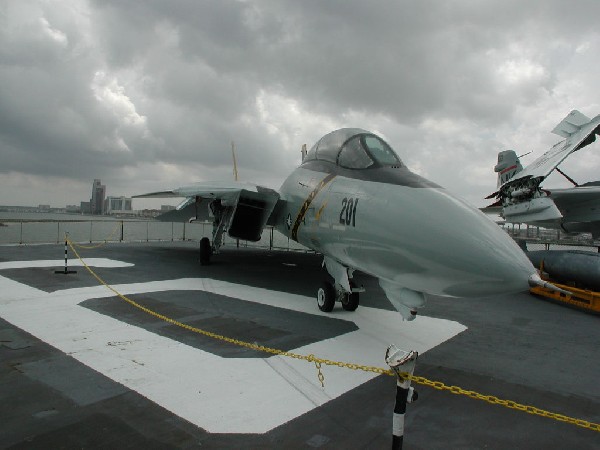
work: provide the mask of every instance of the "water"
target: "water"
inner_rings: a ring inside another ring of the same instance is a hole
[[[5,226],[0,226],[0,244],[26,244],[59,243],[64,242],[66,232],[71,240],[81,243],[108,242],[172,241],[191,240],[198,241],[204,237],[212,238],[212,223],[204,222],[184,223],[137,219],[124,219],[108,216],[89,216],[74,214],[36,213],[18,213],[0,212],[0,222]],[[308,249],[269,227],[263,231],[261,240],[257,242],[240,241],[239,245],[245,247],[259,247],[300,250]],[[237,240],[225,235],[224,246],[238,246]]]
[[[98,216],[77,214],[57,213],[22,212],[12,212],[0,211],[0,223],[8,221],[91,221],[89,220],[98,221],[109,221],[122,220],[111,216]]]

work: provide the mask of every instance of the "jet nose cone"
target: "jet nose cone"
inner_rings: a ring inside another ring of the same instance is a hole
[[[454,214],[453,224],[448,227],[448,240],[454,240],[452,247],[456,255],[455,260],[457,266],[463,268],[465,272],[464,281],[448,288],[447,293],[451,295],[469,296],[488,295],[524,291],[528,289],[530,277],[537,272],[523,251],[510,236],[495,223],[478,210],[460,199],[448,196],[449,202],[454,205],[459,207]]]
[[[427,273],[430,278],[430,293],[461,297],[486,296],[527,290],[529,277],[536,272],[528,258],[514,241],[496,224],[477,209],[443,189],[424,189],[418,194],[419,200],[413,205],[419,209],[414,226],[419,229],[416,233],[421,243],[417,244],[415,239],[411,245],[420,245],[422,254],[427,255]]]

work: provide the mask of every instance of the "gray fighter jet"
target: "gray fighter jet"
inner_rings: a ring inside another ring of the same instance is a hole
[[[594,142],[596,134],[600,134],[600,114],[592,119],[574,109],[551,131],[566,139],[559,142],[524,169],[521,164],[514,150],[506,150],[498,153],[498,162],[494,169],[498,176],[498,191],[485,198],[497,198],[496,202],[484,210],[491,212],[496,208],[508,223],[524,223],[542,226],[548,228],[560,228],[567,232],[591,232],[595,238],[600,236],[600,182],[592,182],[580,185],[563,172],[558,167],[568,156]],[[565,189],[555,189],[543,188],[540,184],[555,170],[565,176],[575,187]]]
[[[387,297],[405,319],[412,320],[425,302],[425,293],[453,297],[479,297],[527,290],[529,285],[542,283],[531,263],[514,241],[484,214],[439,186],[410,171],[386,142],[374,134],[361,129],[349,128],[331,132],[320,139],[305,156],[300,166],[292,172],[278,191],[251,184],[237,182],[199,183],[172,190],[141,195],[136,197],[187,197],[178,209],[189,209],[197,217],[206,202],[214,218],[212,243],[207,237],[200,241],[200,262],[207,265],[212,255],[218,253],[224,231],[234,238],[258,241],[265,226],[272,225],[286,236],[323,255],[324,281],[317,291],[317,305],[323,311],[331,311],[338,300],[345,310],[355,310],[359,303],[359,293],[365,291],[353,282],[353,274],[357,270],[377,278]]]

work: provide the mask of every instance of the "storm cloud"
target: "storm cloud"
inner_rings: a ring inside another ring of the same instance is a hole
[[[600,95],[595,85],[600,75],[600,35],[597,24],[600,6],[596,0],[556,1],[352,1],[348,0],[306,1],[108,1],[10,0],[0,3],[0,204],[51,204],[57,207],[87,199],[93,178],[101,178],[110,195],[127,195],[170,188],[196,181],[232,179],[231,141],[235,141],[240,178],[278,188],[288,172],[299,164],[301,144],[311,145],[326,132],[345,126],[366,128],[384,136],[410,168],[481,207],[484,196],[495,190],[494,166],[497,152],[511,147],[520,153],[535,152],[522,161],[527,163],[560,139],[548,132],[573,108],[593,117],[600,113]],[[600,161],[597,143],[567,161],[564,169],[579,182],[595,180]]]

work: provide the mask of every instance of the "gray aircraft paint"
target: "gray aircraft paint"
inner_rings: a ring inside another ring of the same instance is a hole
[[[326,297],[331,301],[334,288],[336,300],[348,299],[351,291],[350,280],[355,269],[377,277],[387,296],[405,319],[412,320],[425,301],[424,293],[448,296],[483,296],[527,290],[529,281],[537,276],[531,263],[510,237],[479,211],[435,184],[412,172],[405,166],[388,144],[373,134],[361,129],[340,129],[325,135],[309,151],[302,165],[287,178],[278,193],[258,186],[232,182],[203,183],[142,196],[184,195],[191,198],[218,199],[226,200],[230,208],[225,225],[231,237],[240,237],[242,222],[248,230],[259,221],[250,222],[254,213],[272,224],[282,233],[308,247],[323,254],[326,269],[334,280],[319,290],[319,303]],[[262,206],[251,202],[244,210],[233,231],[230,226],[245,194],[263,201]],[[213,250],[218,250],[219,238],[212,243]],[[215,236],[225,226],[215,227]],[[252,228],[252,235],[256,237],[257,228]]]
[[[298,242],[332,257],[344,265],[416,291],[449,296],[476,296],[500,292],[525,290],[527,277],[535,270],[515,243],[487,217],[474,208],[440,188],[415,188],[391,184],[356,180],[337,175],[313,200],[298,230]],[[280,189],[283,198],[287,203],[277,222],[277,230],[292,238],[288,217],[293,223],[307,197],[326,174],[299,167],[286,181]],[[342,214],[345,199],[354,199],[354,205],[349,224],[345,224],[348,206]],[[447,253],[454,254],[455,268],[447,267]],[[508,266],[502,262],[508,259],[514,262]]]

